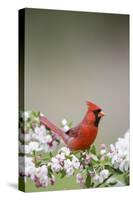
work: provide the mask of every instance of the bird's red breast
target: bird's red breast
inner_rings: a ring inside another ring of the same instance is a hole
[[[82,125],[82,128],[80,128],[77,138],[72,138],[68,141],[68,145],[70,149],[75,150],[83,150],[88,148],[94,141],[97,135],[98,129],[98,128],[91,125],[92,126],[86,126]]]

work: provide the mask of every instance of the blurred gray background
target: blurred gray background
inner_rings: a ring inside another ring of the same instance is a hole
[[[26,9],[25,42],[25,106],[27,110],[41,111],[52,121],[58,125],[63,118],[73,121],[74,125],[82,119],[87,109],[85,102],[87,100],[91,101],[101,106],[106,115],[101,121],[99,128],[99,133],[96,142],[97,146],[102,143],[109,144],[115,142],[118,137],[123,135],[129,127],[129,16],[127,15],[95,13],[56,11],[33,9]]]

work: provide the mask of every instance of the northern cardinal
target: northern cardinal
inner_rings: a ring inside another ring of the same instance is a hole
[[[88,109],[86,114],[82,121],[76,126],[72,128],[67,131],[66,132],[59,128],[48,120],[46,117],[42,116],[40,118],[41,123],[51,130],[55,133],[62,138],[66,145],[72,150],[84,150],[91,146],[91,145],[94,141],[97,135],[99,122],[102,116],[103,118],[104,114],[101,108],[93,103],[87,101],[87,105]]]

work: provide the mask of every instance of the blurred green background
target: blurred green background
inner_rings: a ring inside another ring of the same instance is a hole
[[[106,115],[100,122],[99,133],[95,143],[97,147],[102,143],[110,144],[115,142],[118,137],[123,135],[129,127],[129,15],[97,13],[55,11],[55,10],[29,9],[27,8],[25,16],[25,106],[27,110],[31,110],[40,111],[46,115],[50,120],[57,124],[64,118],[73,121],[74,125],[82,119],[87,109],[85,101],[89,100],[101,106]],[[69,186],[78,187],[74,185],[75,179],[70,180],[64,179],[59,185],[57,184],[55,189],[69,187]],[[31,183],[32,190],[36,190],[32,183],[27,182],[27,189]]]

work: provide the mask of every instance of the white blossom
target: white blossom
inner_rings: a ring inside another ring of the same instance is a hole
[[[32,140],[32,132],[25,133],[19,132],[19,140],[22,142],[28,143],[29,142]]]
[[[128,160],[123,160],[120,164],[119,168],[122,172],[127,171],[128,171],[129,167],[129,163]]]
[[[57,153],[56,157],[60,163],[61,162],[63,161],[67,158],[65,158],[65,154],[62,152],[58,154]]]
[[[127,156],[129,152],[129,133],[126,133],[125,137],[123,138],[118,138],[118,140],[115,145],[116,149],[119,153],[120,156]]]
[[[100,153],[101,155],[105,155],[106,153],[106,145],[105,144],[101,144]]]
[[[27,145],[25,145],[25,153],[28,154],[32,154],[33,151],[39,151],[42,149],[39,147],[39,143],[37,142],[33,142],[35,141],[31,142]]]
[[[114,167],[114,168],[118,169],[123,172],[126,171],[128,171],[129,167],[129,133],[127,130],[127,132],[123,138],[118,138],[117,142],[113,146],[111,143],[110,148],[110,153],[109,151],[108,155],[111,159],[112,164]]]
[[[42,128],[45,126],[40,126],[42,127],[36,127],[36,131],[32,134],[32,139],[38,142],[39,142],[40,146],[41,149],[42,147],[42,151],[47,152],[48,152],[52,151],[56,149],[58,145],[58,142],[56,140],[57,138],[55,134],[53,133],[51,134],[47,133],[45,128]]]
[[[41,125],[40,127],[35,127],[35,133],[39,135],[41,134],[46,135],[46,130],[45,126]]]
[[[67,120],[65,119],[63,119],[61,123],[63,126],[67,125]]]
[[[74,172],[74,168],[72,167],[70,167],[66,169],[66,172],[67,176],[72,176]]]
[[[78,159],[78,158],[73,155],[72,156],[72,164],[75,169],[79,169],[80,165],[80,163]]]
[[[64,168],[67,175],[68,176],[69,176],[73,175],[74,171],[74,169],[72,161],[71,161],[68,159],[67,158],[64,162]]]
[[[66,159],[64,162],[64,169],[66,170],[71,167],[72,167],[72,161],[70,159]]]
[[[85,180],[82,174],[80,173],[79,172],[76,176],[76,182],[79,184],[81,184],[85,182]]]
[[[61,167],[60,163],[59,159],[55,158],[57,157],[53,157],[50,164],[51,168],[53,172],[58,172],[62,169],[62,165]]]
[[[30,142],[32,137],[32,133],[31,132],[29,133],[24,134],[24,138],[25,142]]]
[[[19,172],[21,175],[30,176],[34,171],[35,170],[35,166],[32,160],[32,157],[23,156],[19,156]]]
[[[87,154],[85,158],[85,164],[87,165],[91,163],[92,159],[91,155]]]
[[[35,127],[34,132],[32,135],[32,138],[42,143],[44,143],[42,142],[47,143],[45,142],[43,141],[45,141],[46,133],[46,128],[42,125],[39,127]]]
[[[68,125],[65,125],[63,128],[64,131],[66,132],[70,129]]]
[[[62,147],[59,151],[59,154],[61,152],[68,156],[69,154],[70,156],[70,149],[66,147]]]
[[[43,165],[43,166],[36,168],[34,172],[31,176],[31,179],[35,181],[33,182],[35,182],[37,187],[47,187],[49,182],[48,174],[48,170],[46,165]]]
[[[46,142],[48,143],[52,142],[52,136],[51,135],[47,135],[46,138]]]
[[[95,184],[99,184],[103,182],[103,177],[97,174],[93,177],[93,181]]]
[[[108,178],[109,174],[109,170],[105,169],[104,169],[100,172],[100,176],[104,179],[103,180],[107,178]]]
[[[78,159],[73,155],[72,156],[72,160],[68,159],[67,158],[64,162],[64,168],[66,172],[67,175],[69,176],[73,175],[74,171],[74,169],[79,169],[80,165],[80,163]]]
[[[35,170],[35,164],[33,162],[32,157],[28,157],[26,156],[24,157],[25,163],[25,176],[32,176],[30,175],[34,174]]]
[[[101,149],[100,152],[101,155],[105,155],[106,153],[106,149]]]
[[[31,112],[29,111],[24,111],[26,112],[21,112],[20,115],[24,121],[27,121],[29,119],[30,115]]]
[[[110,144],[110,153],[115,152],[115,146],[112,144]]]

